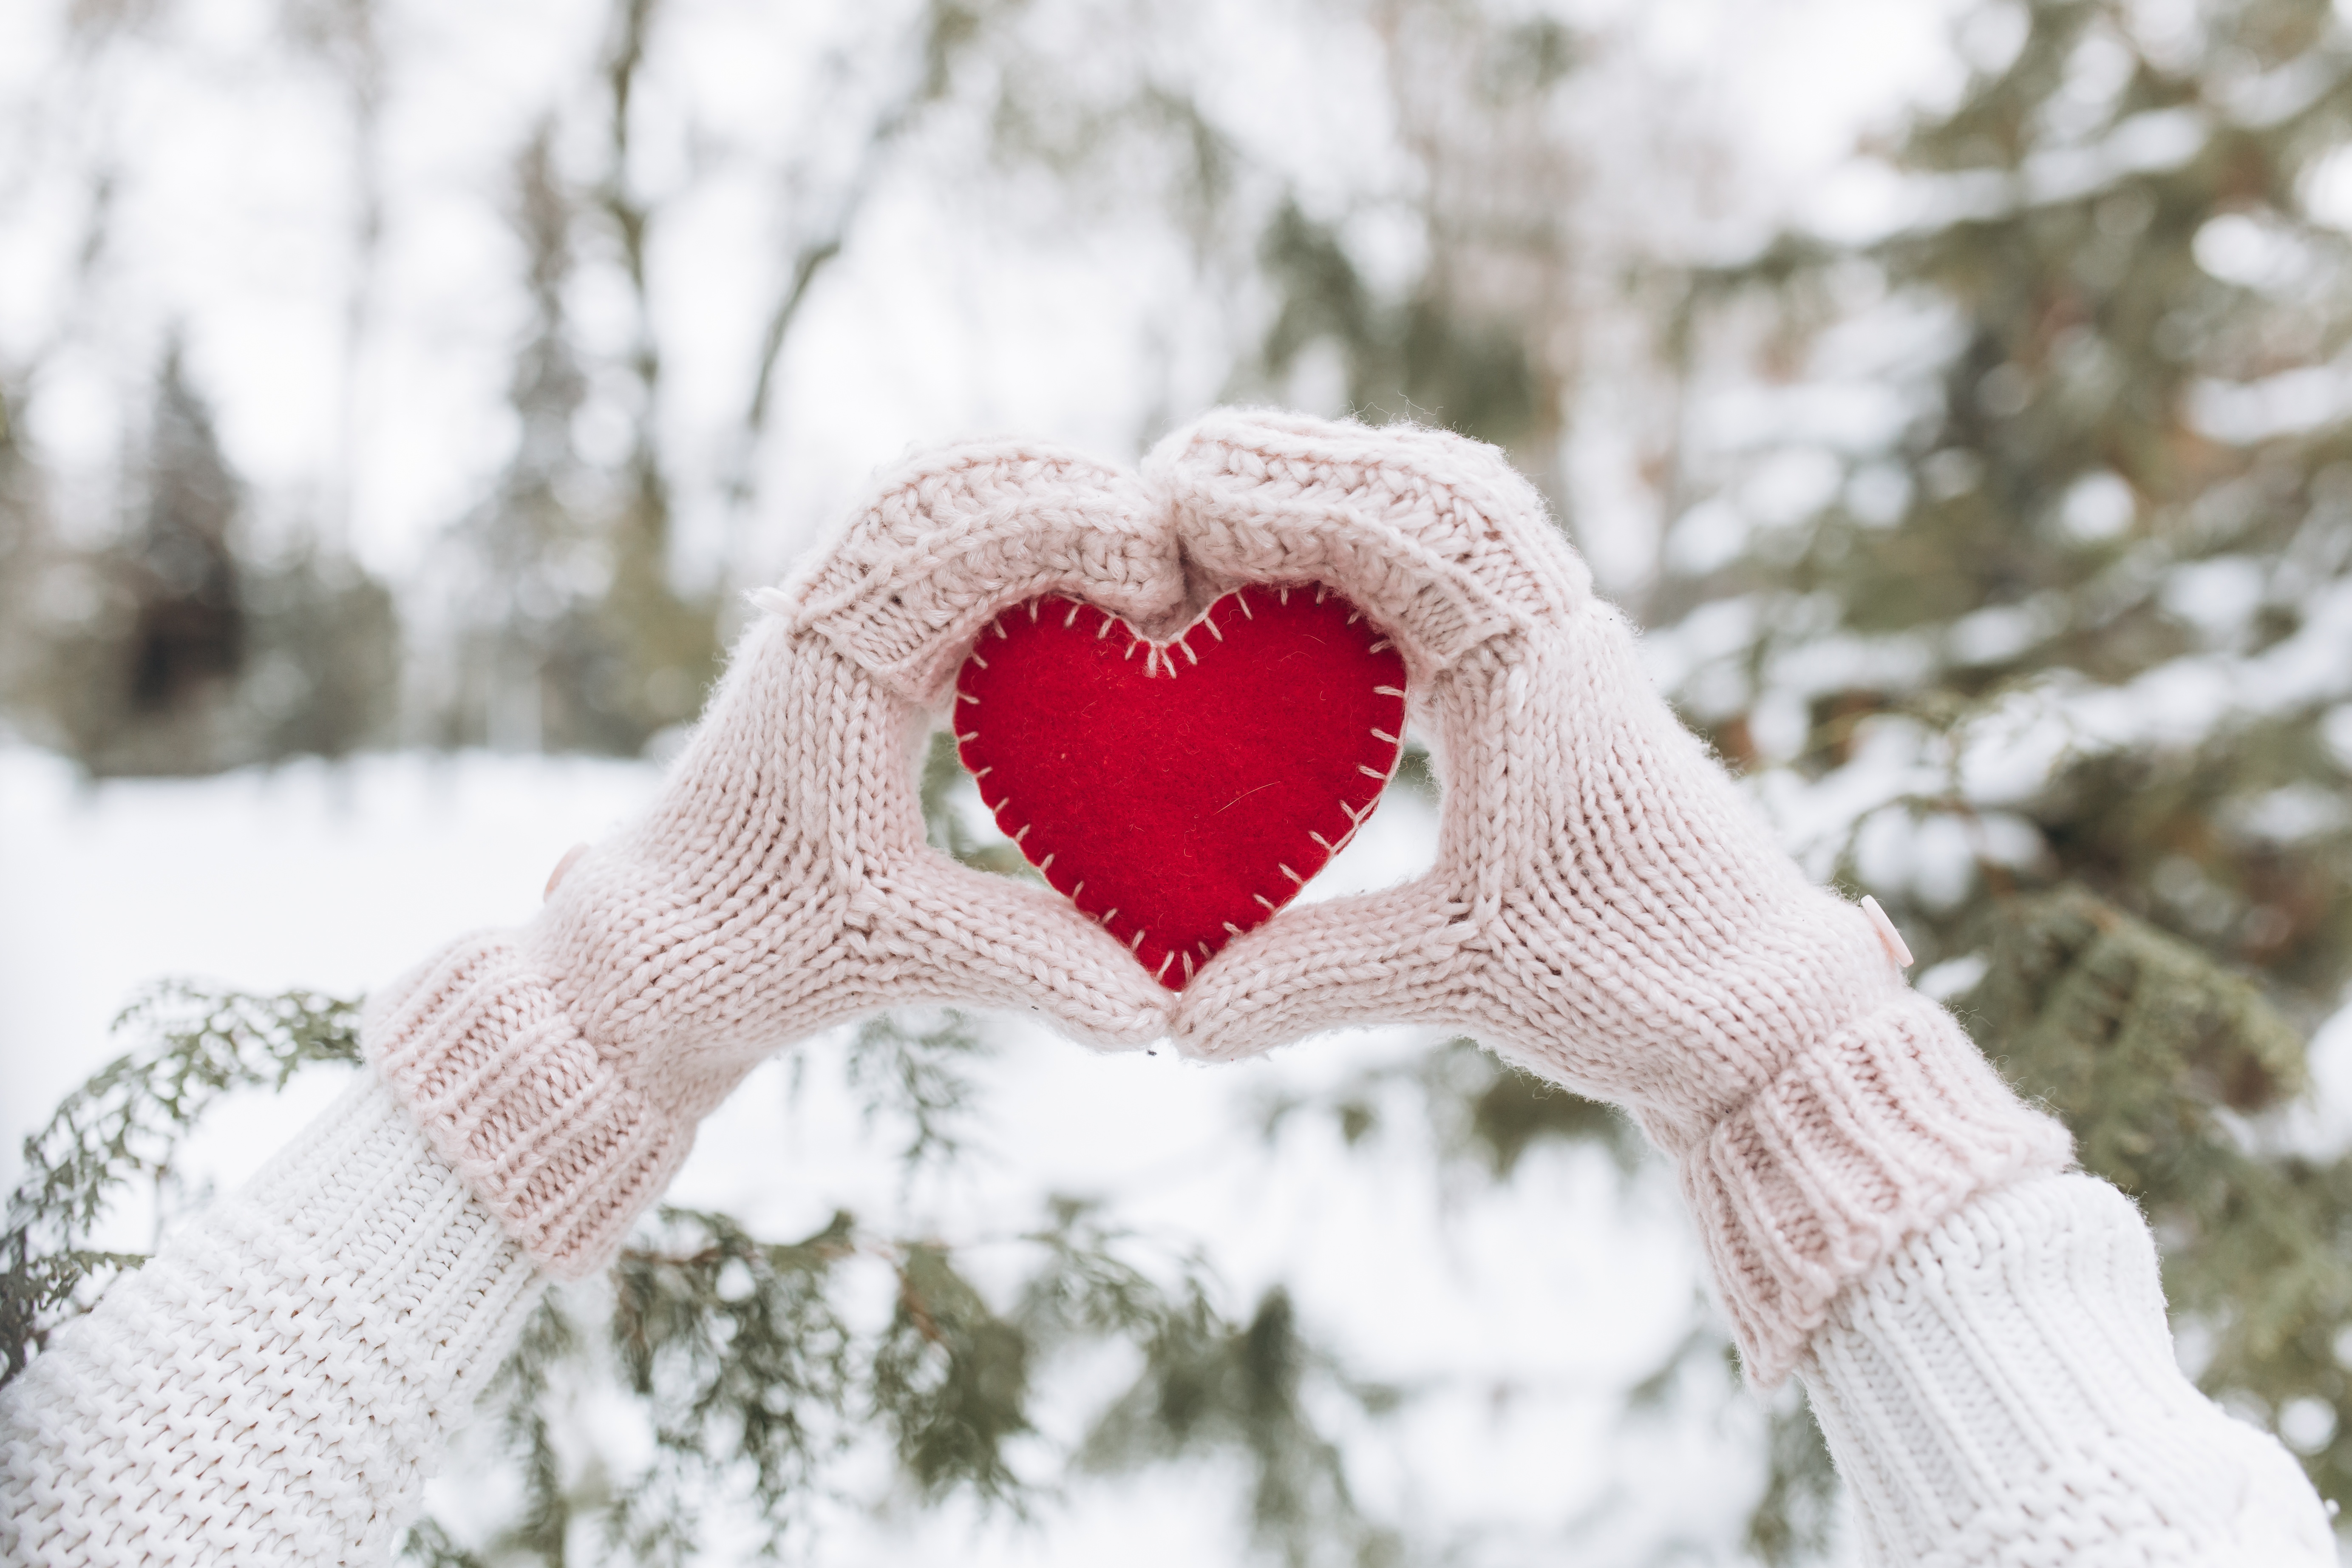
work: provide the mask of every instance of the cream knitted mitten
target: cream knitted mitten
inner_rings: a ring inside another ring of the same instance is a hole
[[[1409,664],[1417,719],[1437,752],[1445,789],[1438,859],[1427,874],[1392,891],[1290,910],[1225,950],[1180,996],[1174,1023],[1179,1045],[1202,1058],[1240,1058],[1336,1025],[1396,1021],[1471,1030],[1533,1072],[1628,1108],[1678,1165],[1751,1377],[1777,1384],[1841,1290],[1894,1248],[1991,1186],[2069,1163],[2067,1134],[2015,1098],[1943,1009],[1908,989],[1866,913],[1810,882],[1648,681],[1622,616],[1593,596],[1588,572],[1549,521],[1534,490],[1495,449],[1444,434],[1227,410],[1169,438],[1146,468],[1171,500],[1189,565],[1213,584],[1316,578],[1345,593],[1391,632]]]
[[[1184,589],[1171,539],[1131,478],[1052,448],[1000,444],[929,454],[887,479],[839,542],[787,590],[761,596],[772,612],[746,637],[657,805],[645,819],[563,868],[540,917],[520,930],[466,937],[374,997],[362,1035],[368,1055],[436,1146],[538,1263],[561,1279],[599,1268],[686,1154],[695,1125],[760,1058],[788,1038],[890,1005],[934,1001],[1034,1009],[1074,1036],[1103,1047],[1137,1047],[1164,1034],[1166,995],[1111,937],[1053,893],[961,868],[926,845],[915,773],[928,720],[966,645],[1007,604],[1065,591],[1145,621],[1181,606]]]

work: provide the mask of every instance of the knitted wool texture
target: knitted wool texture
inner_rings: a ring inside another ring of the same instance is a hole
[[[146,1266],[113,1282],[92,1314],[64,1325],[0,1398],[0,1561],[30,1568],[294,1568],[385,1561],[414,1518],[447,1438],[513,1344],[542,1283],[520,1249],[428,1146],[403,1109],[371,1078],[356,1085],[242,1190],[173,1232]]]
[[[1097,1043],[1139,1045],[1164,1027],[1167,1000],[1108,936],[1055,897],[964,872],[925,847],[912,773],[915,742],[955,665],[995,612],[1050,592],[1100,605],[1150,633],[1215,593],[1247,583],[1324,581],[1395,636],[1448,787],[1437,866],[1397,891],[1287,911],[1209,964],[1176,1003],[1179,1043],[1200,1057],[1235,1058],[1335,1025],[1386,1020],[1473,1029],[1533,1070],[1629,1107],[1677,1162],[1752,1376],[1776,1383],[1843,1286],[1979,1192],[2067,1160],[2063,1131],[2018,1103],[1942,1010],[1906,988],[1864,916],[1806,880],[1647,682],[1622,619],[1601,602],[1529,486],[1492,448],[1434,432],[1222,412],[1162,444],[1140,482],[1068,455],[1020,447],[957,447],[899,472],[743,646],[661,805],[645,824],[573,866],[531,927],[465,940],[380,998],[363,1037],[436,1143],[537,1258],[562,1277],[593,1269],[676,1169],[699,1117],[782,1038],[893,1003],[940,1000],[1032,1007]]]
[[[1946,1017],[1900,986],[1861,915],[1804,884],[1655,697],[1526,487],[1486,447],[1424,434],[1224,414],[1163,447],[1150,489],[1056,453],[965,447],[906,469],[741,653],[697,746],[651,822],[567,870],[546,915],[520,934],[468,939],[402,984],[370,1020],[371,1049],[433,1132],[432,1146],[383,1087],[361,1084],[240,1195],[208,1209],[0,1393],[0,1559],[44,1565],[379,1561],[407,1521],[448,1429],[510,1345],[541,1281],[508,1229],[577,1272],[660,1184],[698,1114],[772,1038],[908,994],[1031,1001],[1097,1040],[1131,1044],[1159,1025],[1142,970],[1098,968],[1099,934],[1040,894],[960,886],[915,856],[907,736],[990,606],[1027,597],[1034,577],[1167,627],[1181,610],[1167,529],[1181,529],[1199,579],[1328,578],[1402,634],[1449,790],[1438,868],[1396,894],[1288,912],[1218,960],[1183,996],[1182,1038],[1199,1055],[1236,1056],[1328,1024],[1397,1016],[1477,1028],[1536,1070],[1631,1104],[1680,1160],[1753,1369],[1785,1363],[1795,1324],[1814,1324],[1800,1364],[1878,1563],[2309,1565],[2334,1560],[2317,1500],[2283,1450],[2201,1402],[2172,1365],[2147,1232],[2119,1195],[2082,1177],[2002,1180],[2062,1160],[2063,1139],[2007,1096]],[[1018,536],[1059,538],[1052,562]]]
[[[362,1082],[310,1128],[247,1190],[177,1229],[153,1264],[117,1282],[90,1315],[66,1326],[0,1399],[0,1561],[47,1568],[381,1562],[413,1517],[448,1434],[508,1351],[543,1280],[381,1085]],[[1953,1568],[2211,1564],[2229,1568],[2315,1568],[2335,1561],[2321,1503],[2282,1448],[2203,1402],[2173,1365],[2148,1236],[2126,1201],[2079,1175],[2037,1178],[1983,1195],[1896,1251],[1843,1296],[1799,1364],[1856,1509],[1866,1563]]]
[[[1402,1022],[1471,1031],[1531,1071],[1629,1109],[1677,1165],[1751,1377],[1777,1384],[1840,1292],[1899,1245],[1990,1187],[2068,1163],[2067,1134],[2016,1099],[1944,1010],[1908,989],[1864,913],[1809,882],[1647,679],[1622,617],[1602,602],[1530,486],[1494,449],[1450,435],[1244,411],[1214,414],[1160,445],[1146,471],[1171,508],[1189,570],[1213,589],[1252,581],[1326,581],[1391,631],[1407,661],[1417,721],[1437,753],[1446,795],[1435,866],[1399,889],[1290,910],[1228,948],[1184,990],[1174,1014],[1178,1043],[1197,1056],[1229,1060],[1337,1025]]]
[[[2326,1512],[2296,1462],[2273,1438],[2230,1417],[2200,1394],[2174,1363],[2152,1239],[2130,1203],[2108,1184],[2080,1174],[2036,1178],[1981,1198],[1908,1244],[1838,1303],[1799,1365],[1839,1471],[1855,1497],[1865,1563],[1937,1568],[2329,1568],[2338,1561]]]
[[[1184,585],[1171,536],[1133,479],[1051,448],[998,445],[949,448],[892,473],[813,569],[779,595],[738,649],[698,730],[648,817],[565,868],[539,918],[520,930],[463,939],[374,998],[362,1030],[366,1052],[433,1141],[534,1258],[562,1279],[601,1266],[685,1156],[696,1124],[761,1058],[787,1039],[891,1005],[940,1002],[1034,1010],[1076,1037],[1104,1047],[1138,1047],[1164,1034],[1166,995],[1113,939],[1052,892],[964,869],[926,845],[916,774],[929,713],[979,628],[1005,605],[1048,593],[1068,594],[1147,624],[1181,611]]]

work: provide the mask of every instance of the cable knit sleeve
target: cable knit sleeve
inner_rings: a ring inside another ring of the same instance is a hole
[[[2111,1185],[2080,1173],[2038,1177],[1985,1194],[1903,1247],[1839,1300],[1830,1321],[1813,1336],[1798,1368],[1841,1474],[1854,1495],[1865,1563],[1943,1568],[2317,1568],[2338,1562],[2325,1510],[2297,1464],[2274,1439],[2226,1415],[2195,1390],[2175,1363],[2152,1240],[2136,1208]]]
[[[541,1289],[541,1277],[370,1073],[240,1191],[173,1232],[149,1264],[114,1284],[92,1313],[65,1327],[0,1397],[0,1561],[27,1566],[383,1563],[419,1510],[423,1485],[485,1379],[503,1360]]]

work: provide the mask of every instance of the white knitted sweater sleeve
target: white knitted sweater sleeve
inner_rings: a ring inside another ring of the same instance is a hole
[[[2326,1511],[2297,1464],[2273,1438],[2226,1415],[2195,1390],[2175,1362],[2152,1239],[2135,1206],[2111,1185],[2080,1173],[2038,1177],[1984,1195],[1907,1245],[1840,1300],[1798,1367],[1840,1472],[1855,1497],[1864,1563],[1941,1568],[2316,1568],[2338,1562]]]
[[[242,1192],[184,1226],[0,1394],[0,1559],[15,1565],[382,1563],[416,1512],[425,1479],[539,1296],[541,1278],[372,1076],[357,1085]],[[1865,1562],[1953,1568],[2200,1564],[2214,1568],[2313,1568],[2337,1561],[2320,1502],[2284,1448],[2203,1400],[2174,1364],[2150,1237],[2129,1202],[2103,1183],[2074,1175],[2037,1178],[1986,1195],[1906,1247],[1842,1300],[1800,1366],[1841,1472],[1855,1496]]]
[[[370,1072],[242,1190],[174,1231],[146,1266],[116,1282],[90,1315],[67,1325],[0,1397],[0,1561],[26,1566],[383,1563],[419,1510],[422,1489],[451,1430],[464,1419],[483,1379],[502,1362],[541,1289],[539,1275]]]

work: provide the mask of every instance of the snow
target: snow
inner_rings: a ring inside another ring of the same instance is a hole
[[[843,1206],[891,1232],[973,1241],[977,1277],[1009,1280],[1046,1193],[1086,1194],[1156,1247],[1203,1249],[1237,1315],[1276,1282],[1356,1374],[1420,1390],[1402,1414],[1349,1438],[1350,1463],[1371,1509],[1438,1539],[1475,1536],[1506,1556],[1556,1547],[1572,1523],[1579,1562],[1640,1562],[1671,1531],[1720,1544],[1735,1537],[1753,1490],[1760,1410],[1724,1384],[1697,1389],[1658,1418],[1623,1419],[1622,1391],[1659,1364],[1698,1319],[1699,1260],[1672,1184],[1654,1163],[1626,1178],[1596,1149],[1538,1149],[1503,1186],[1442,1173],[1430,1132],[1402,1104],[1352,1152],[1328,1120],[1293,1116],[1269,1142],[1260,1130],[1269,1099],[1324,1089],[1432,1043],[1406,1030],[1354,1031],[1249,1063],[1211,1068],[1160,1054],[1095,1055],[1014,1018],[998,1020],[967,1159],[908,1184],[890,1153],[895,1128],[866,1126],[842,1080],[844,1030],[814,1039],[756,1072],[706,1125],[671,1198],[730,1210],[772,1237],[809,1234]],[[6,1180],[22,1169],[16,1151],[67,1089],[117,1051],[106,1024],[126,997],[154,977],[194,974],[240,987],[365,991],[464,930],[527,920],[553,862],[646,802],[659,776],[650,764],[482,754],[385,754],[194,780],[79,784],[59,760],[19,747],[0,754],[0,1055]],[[984,1564],[1233,1561],[1240,1517],[1230,1475],[1194,1465],[1074,1490],[1026,1528],[961,1506],[847,1512],[828,1521],[827,1561],[881,1563],[944,1555]],[[342,1070],[307,1073],[282,1097],[246,1092],[228,1100],[185,1150],[189,1191],[240,1181],[341,1087]],[[1386,885],[1427,862],[1435,828],[1430,806],[1393,797],[1310,893],[1314,897]],[[629,1422],[589,1397],[568,1440],[622,1475],[643,1452]],[[504,1494],[494,1467],[458,1464],[435,1491],[436,1510],[455,1521],[488,1518]],[[1044,1401],[1051,1435],[1067,1440],[1125,1368],[1105,1362]]]
[[[1210,1070],[1160,1055],[1094,1056],[1015,1019],[999,1020],[972,1155],[950,1173],[905,1182],[842,1079],[843,1035],[821,1037],[757,1073],[711,1121],[674,1193],[773,1237],[818,1227],[840,1205],[880,1224],[958,1239],[1001,1237],[1034,1222],[1042,1194],[1097,1196],[1122,1221],[1171,1247],[1199,1244],[1241,1310],[1281,1280],[1359,1373],[1427,1391],[1381,1428],[1350,1438],[1350,1461],[1374,1510],[1485,1559],[1722,1560],[1752,1494],[1761,1410],[1722,1388],[1688,1390],[1654,1420],[1628,1420],[1619,1396],[1696,1321],[1701,1275],[1679,1203],[1654,1165],[1627,1182],[1594,1150],[1542,1150],[1491,1191],[1444,1172],[1424,1128],[1391,1116],[1368,1146],[1347,1150],[1327,1122],[1260,1136],[1268,1100],[1343,1082],[1432,1043],[1401,1031],[1360,1032]],[[0,368],[35,366],[24,427],[57,482],[58,516],[85,533],[115,514],[117,466],[157,348],[182,331],[233,463],[250,481],[258,521],[340,516],[372,567],[408,584],[439,531],[481,495],[513,443],[506,395],[524,303],[506,213],[513,152],[543,116],[571,178],[599,166],[592,68],[606,12],[560,0],[496,7],[400,0],[372,12],[383,31],[385,228],[362,331],[349,337],[356,216],[348,103],[321,58],[289,47],[260,0],[191,0],[151,33],[88,50],[68,38],[64,0],[26,7],[0,55]],[[1117,455],[1220,394],[1261,304],[1146,216],[970,176],[977,124],[950,118],[866,208],[782,364],[774,435],[758,453],[740,447],[756,324],[792,252],[839,198],[866,114],[892,88],[870,46],[914,14],[908,5],[776,6],[757,0],[678,0],[641,82],[631,178],[663,210],[651,261],[682,556],[774,576],[845,504],[865,476],[909,444],[1011,428]],[[571,844],[607,832],[650,797],[658,773],[643,763],[472,753],[372,755],[200,780],[81,784],[67,763],[0,744],[0,1178],[14,1185],[21,1138],[119,1046],[107,1023],[140,986],[165,974],[355,994],[466,930],[524,921]],[[2192,157],[2215,119],[2187,110],[2142,114],[2014,179],[1906,175],[1852,153],[1858,131],[1947,97],[1958,84],[1944,33],[1963,7],[1874,0],[1571,0],[1564,7],[1629,62],[1579,110],[1592,118],[1599,170],[1633,188],[1612,222],[1695,225],[1686,246],[1737,254],[1761,212],[1845,239],[2011,209]],[[2352,760],[2352,590],[2314,600],[2301,631],[2256,656],[2204,650],[2124,686],[2030,682],[1951,741],[1895,716],[1865,723],[1850,763],[1820,779],[1768,768],[1752,791],[1817,876],[1848,848],[1880,889],[1936,905],[1959,898],[1979,858],[2026,864],[2041,850],[2023,819],[1995,810],[2073,750],[2179,742],[2231,716],[2335,700],[2328,742]],[[1948,349],[1953,322],[1918,301],[1887,300],[1822,344],[1806,382],[1713,391],[1691,414],[1696,446],[1729,454],[1790,447],[1738,489],[1660,521],[1641,476],[1647,431],[1636,400],[1603,377],[1582,395],[1569,465],[1570,510],[1606,582],[1638,586],[1661,549],[1703,572],[1834,493],[1847,467],[1929,405],[1923,369]],[[1397,147],[1370,32],[1316,9],[1209,0],[1194,26],[1150,38],[1155,71],[1198,84],[1210,110],[1318,219],[1334,222],[1378,288],[1392,290],[1419,268],[1426,243],[1395,194],[1413,171]],[[1202,1466],[1081,1489],[1031,1530],[961,1508],[849,1511],[829,1521],[826,1560],[982,1563],[1234,1561],[1233,1477]],[[1934,635],[1819,637],[1754,673],[1738,660],[1765,606],[1726,598],[1645,637],[1644,660],[1702,718],[1758,700],[1754,738],[1768,761],[1785,758],[1804,700],[1864,676],[1893,691],[1923,679],[1939,654]],[[590,235],[564,303],[602,372],[575,433],[590,461],[614,462],[632,438],[630,390],[610,373],[639,328],[610,251]],[[1640,174],[1649,156],[1606,93],[1685,109],[1736,162],[1728,212],[1686,213]],[[283,1096],[235,1097],[185,1152],[192,1192],[240,1180],[337,1089],[343,1074],[306,1074]],[[2347,405],[2339,364],[2199,386],[2191,415],[2218,437],[2310,428]],[[1311,896],[1384,885],[1426,863],[1434,839],[1428,808],[1392,800]],[[2271,592],[2252,563],[2217,561],[2175,573],[2165,603],[2225,642]],[[2352,1143],[2352,1012],[2313,1048],[2321,1092],[2285,1133],[2317,1152]],[[2215,276],[2277,283],[2308,263],[2244,217],[2217,219],[2196,253]],[[1979,612],[1941,634],[1960,659],[2000,659],[2050,633],[2056,606],[2041,601]],[[586,1394],[568,1437],[572,1464],[626,1471],[644,1457],[624,1406]],[[1076,68],[1115,76],[1123,36],[1082,2],[1037,7]],[[2137,503],[2109,474],[2074,489],[2053,521],[2084,539],[2109,537]],[[2021,6],[1968,6],[1960,53],[1995,69],[2022,41]],[[435,1505],[452,1521],[488,1519],[501,1500],[497,1476],[457,1468]],[[1120,1369],[1108,1363],[1052,1394],[1047,1424],[1066,1438]],[[1909,479],[1883,464],[1843,479],[1849,504],[1892,520]],[[2284,111],[2303,84],[2251,77],[2219,111],[2244,122]],[[1344,366],[1302,358],[1287,390],[1304,405],[1336,411]],[[2292,841],[2330,804],[2281,795],[2249,826]],[[112,234],[88,261],[86,174],[116,174]],[[2331,160],[2314,195],[2352,227],[2352,154]],[[1920,978],[1937,994],[1965,989],[1983,962],[1958,957]],[[1958,791],[1977,809],[1969,826],[1920,804]],[[729,488],[756,479],[757,516],[737,515]],[[980,1270],[1008,1273],[1012,1254],[982,1246]],[[2086,107],[2116,85],[2088,77],[2073,94]]]

